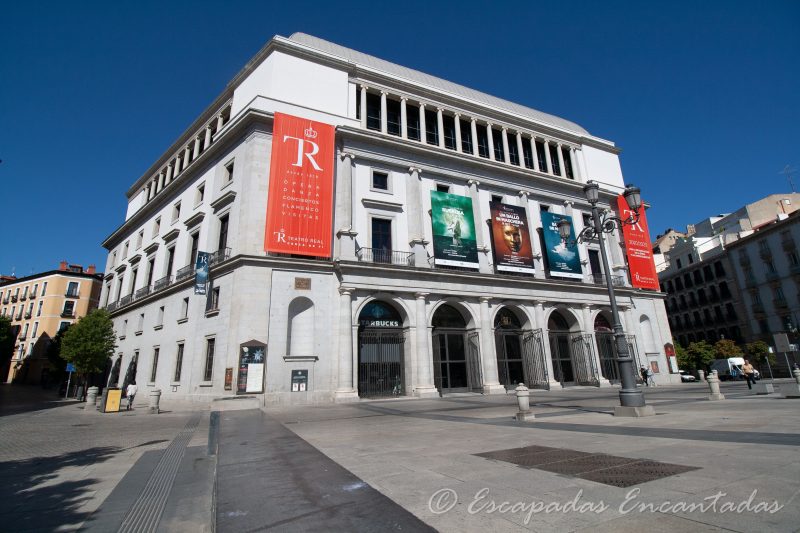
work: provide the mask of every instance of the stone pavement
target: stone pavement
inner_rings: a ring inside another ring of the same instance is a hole
[[[618,389],[575,388],[549,392],[532,390],[536,420],[528,424],[512,421],[516,400],[510,396],[458,395],[436,400],[392,400],[310,408],[269,408],[264,411],[340,465],[439,531],[643,531],[797,531],[800,526],[800,435],[799,400],[749,395],[744,383],[723,383],[722,390],[728,400],[710,403],[705,384],[688,384],[644,389],[649,403],[655,406],[658,416],[636,419],[611,417]],[[696,469],[627,487],[616,487],[561,473],[557,463],[547,465],[553,472],[475,455],[533,445],[618,456],[647,465],[646,459]]]

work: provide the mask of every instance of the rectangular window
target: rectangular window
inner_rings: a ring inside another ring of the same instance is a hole
[[[477,130],[477,134],[478,152],[479,157],[489,158],[489,146],[487,130],[486,126],[478,126]]]
[[[173,382],[179,382],[181,378],[183,357],[184,353],[184,343],[179,343],[177,347],[177,351],[175,367],[174,376]]]
[[[36,317],[41,316],[42,311],[43,301],[40,300],[38,303]]]
[[[462,148],[462,152],[470,154],[474,153],[473,152],[473,143],[471,127],[471,123],[460,119],[461,138]]]
[[[204,198],[205,184],[203,183],[197,187],[195,195],[195,205],[198,205],[202,203]]]
[[[22,299],[26,299],[28,294],[28,290],[29,288],[27,286],[23,288],[23,290]]]
[[[377,263],[391,263],[392,249],[392,235],[391,220],[378,218],[372,218],[371,223],[372,237],[372,245],[373,261]]]
[[[219,311],[220,293],[220,288],[215,286],[210,292],[208,297],[207,308],[207,312],[215,311]]]
[[[173,207],[172,213],[171,222],[176,222],[179,220],[180,216],[181,203],[177,202]]]
[[[213,363],[214,359],[215,343],[215,338],[211,338],[207,340],[207,346],[205,362],[204,373],[204,381],[208,382],[212,380]]]
[[[182,318],[188,318],[189,300],[188,296],[187,297],[183,299],[182,306]]]
[[[492,128],[492,136],[494,156],[496,161],[504,161],[503,138],[503,132],[499,130]]]
[[[150,379],[150,383],[154,383],[156,380],[157,371],[160,348],[154,348],[153,359],[151,368]]]
[[[447,149],[455,150],[456,148],[455,125],[455,121],[454,117],[447,115],[443,115],[443,126],[444,144]]]
[[[142,332],[143,328],[144,318],[144,313],[142,313],[139,315],[138,322],[137,332]]]
[[[218,242],[217,251],[224,254],[224,250],[227,248],[227,244],[229,223],[229,215],[227,214],[219,218],[219,235]],[[224,260],[224,256],[218,258],[218,262]]]
[[[148,262],[147,275],[145,287],[150,287],[152,284],[154,275],[155,257],[151,257]]]
[[[43,297],[46,293],[47,287],[47,282],[44,282],[43,285],[42,291],[42,295]]]
[[[228,184],[232,182],[234,177],[234,161],[231,161],[224,167],[223,186]]]
[[[74,317],[74,313],[75,303],[74,301],[65,301],[61,317]]]
[[[491,201],[497,203],[502,203],[503,199],[504,198],[500,195],[491,195]]]
[[[381,113],[380,96],[376,94],[367,93],[367,117],[366,124],[368,129],[379,131],[381,130]]]
[[[537,161],[538,169],[543,172],[548,172],[547,168],[547,164],[545,152],[545,147],[544,143],[539,141],[535,141],[536,149],[536,157]]]
[[[127,257],[129,245],[129,242],[126,242],[123,247],[122,255],[122,259],[126,259]]]
[[[562,147],[562,154],[564,162],[565,170],[565,174],[568,179],[575,179],[574,176],[570,154],[570,150],[566,147]]]
[[[31,337],[32,336],[34,339],[37,335],[39,322],[34,322],[34,324]]]
[[[159,309],[157,317],[157,325],[159,326],[163,325],[164,316],[165,312],[165,306],[160,306]]]
[[[449,193],[450,189],[449,185],[441,184],[437,184],[435,189],[439,192]]]
[[[167,249],[167,265],[165,275],[167,277],[172,275],[173,266],[174,262],[174,256],[175,248],[174,246]]]
[[[70,322],[60,322],[59,327],[59,331],[63,331],[64,330],[70,326]]]
[[[530,141],[527,139],[523,138],[522,144],[523,150],[523,158],[524,166],[529,169],[533,169],[534,167],[533,153]]]
[[[79,285],[78,282],[69,282],[66,294],[67,297],[78,297],[79,290],[78,292]]]
[[[372,189],[388,191],[389,187],[389,177],[388,173],[384,172],[374,171],[373,169],[372,176],[372,183],[371,185]]]
[[[426,142],[430,145],[438,145],[439,143],[438,120],[436,111],[426,109],[425,113],[426,131]]]
[[[401,107],[399,101],[387,99],[387,132],[392,135],[399,136],[401,135]]]
[[[136,269],[132,269],[132,276],[130,288],[130,294],[133,294],[135,290],[138,274],[138,269],[134,268]]]
[[[191,244],[189,261],[189,265],[195,265],[198,251],[199,243],[199,231],[191,235]]]
[[[420,134],[420,121],[419,108],[412,105],[407,105],[407,134],[409,139],[418,141],[421,139]]]
[[[554,144],[549,144],[549,150],[552,168],[552,174],[561,176],[562,174],[559,162],[557,148]]]
[[[511,133],[507,131],[505,133],[508,146],[509,154],[509,160],[511,165],[519,166],[520,156],[517,142],[516,141],[516,136],[511,134]]]
[[[540,211],[543,212],[550,212],[550,206],[545,204],[540,204]]]
[[[137,250],[141,248],[142,246],[143,240],[144,230],[140,230],[140,231],[137,235],[136,248]]]

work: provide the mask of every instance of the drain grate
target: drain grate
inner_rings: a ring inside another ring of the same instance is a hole
[[[671,464],[655,461],[616,456],[605,454],[596,454],[565,449],[533,445],[532,446],[480,453],[476,455],[484,458],[512,463],[524,468],[537,469],[554,473],[573,476],[595,482],[617,487],[627,487],[694,470],[698,467]]]

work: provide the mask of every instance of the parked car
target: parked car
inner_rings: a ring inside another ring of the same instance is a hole
[[[682,382],[695,382],[697,378],[693,375],[684,370],[679,370],[679,374]]]

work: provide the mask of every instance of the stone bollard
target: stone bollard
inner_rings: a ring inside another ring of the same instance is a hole
[[[154,389],[150,391],[149,400],[149,414],[159,414],[160,410],[159,411],[159,406],[161,393],[161,389]]]
[[[534,413],[530,411],[530,390],[521,382],[515,390],[519,411],[515,417],[516,420],[526,422],[534,419],[535,417]]]
[[[710,392],[708,399],[713,401],[718,400],[723,400],[725,399],[724,395],[720,393],[719,382],[717,371],[715,370],[710,373],[707,380],[709,386]]]
[[[700,382],[705,381],[706,377],[705,376],[705,371],[701,370],[698,370],[698,377]]]
[[[95,405],[99,391],[99,387],[94,386],[87,388],[87,396],[86,401],[84,406],[84,410],[95,408]]]
[[[794,369],[792,372],[796,383],[790,383],[780,387],[784,392],[783,396],[786,398],[800,398],[800,369]]]

